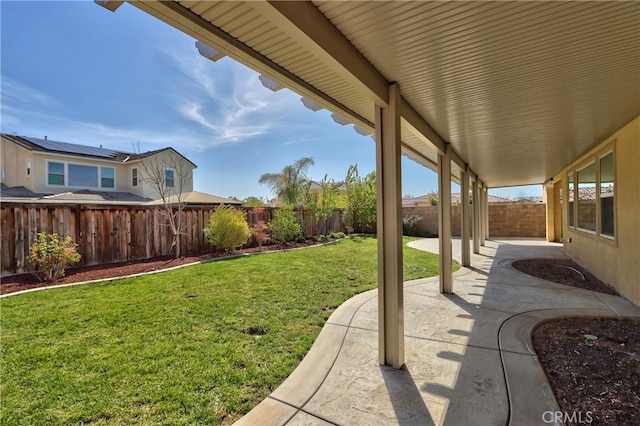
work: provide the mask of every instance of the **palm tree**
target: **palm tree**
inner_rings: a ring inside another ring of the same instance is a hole
[[[259,179],[259,183],[268,185],[274,192],[280,201],[288,205],[294,206],[301,200],[304,187],[308,180],[306,174],[307,169],[315,163],[312,157],[304,157],[291,164],[284,167],[281,172],[273,173],[265,173]]]

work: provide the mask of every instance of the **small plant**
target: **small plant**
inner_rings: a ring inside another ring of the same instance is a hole
[[[45,233],[38,233],[38,239],[31,247],[27,260],[34,270],[34,274],[40,281],[53,281],[64,276],[66,267],[79,262],[81,257],[77,250],[77,246],[68,235],[63,241],[61,240],[56,232],[47,236]]]
[[[319,235],[314,237],[314,242],[323,243],[328,241],[328,236],[326,235]]]
[[[221,249],[225,251],[232,251],[246,243],[251,234],[244,212],[232,208],[221,204],[210,217],[209,223],[209,227],[205,228],[204,232],[207,239],[216,249]]]
[[[303,233],[300,225],[291,206],[287,206],[275,212],[273,218],[269,224],[271,235],[271,239],[277,243],[280,244],[293,240]]]
[[[346,238],[346,237],[345,233],[341,232],[337,232],[336,234],[335,232],[335,238],[340,239]]]
[[[269,235],[268,231],[269,227],[264,221],[260,220],[250,228],[251,235],[254,237],[257,242],[259,251],[260,251],[263,243],[269,240]]]
[[[420,221],[422,221],[422,217],[414,214],[415,215],[408,215],[403,218],[403,226],[405,235],[411,236],[415,234],[416,229]]]
[[[304,243],[306,242],[306,238],[302,235],[300,235],[295,239],[296,243]]]

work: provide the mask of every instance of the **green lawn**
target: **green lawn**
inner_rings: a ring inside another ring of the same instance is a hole
[[[355,294],[376,287],[376,239],[369,237],[358,237],[322,247],[224,260],[136,278],[30,293],[1,299],[1,346],[0,423],[8,425],[130,424],[228,424],[238,419],[275,389],[293,370],[309,349],[324,323],[337,306]],[[405,280],[438,274],[438,256],[404,247]]]

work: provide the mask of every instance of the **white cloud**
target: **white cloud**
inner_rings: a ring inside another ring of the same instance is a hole
[[[42,107],[50,107],[59,104],[54,98],[47,94],[21,82],[2,75],[1,84],[2,105],[4,106],[6,102],[10,105],[18,105]]]
[[[192,52],[173,49],[165,50],[183,76],[182,82],[173,86],[173,94],[176,111],[185,119],[202,127],[209,136],[206,144],[210,146],[232,143],[239,143],[287,129],[292,127],[286,118],[299,108],[297,95],[283,91],[274,93],[262,86],[258,78],[258,74],[227,57],[214,63],[200,56],[194,47]]]

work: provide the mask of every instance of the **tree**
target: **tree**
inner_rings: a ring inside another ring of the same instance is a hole
[[[364,232],[376,221],[377,207],[376,173],[373,171],[363,178],[359,174],[357,165],[353,165],[349,167],[345,180],[346,192],[346,201],[347,205],[344,217],[345,224],[350,231]]]
[[[311,189],[311,181],[306,184],[303,198],[304,206],[310,210],[313,216],[314,222],[314,233],[316,235],[315,228],[320,228],[319,223],[324,222],[326,232],[328,233],[327,221],[333,214],[338,205],[339,192],[333,179],[329,180],[326,174],[320,184],[319,190]]]
[[[192,176],[193,170],[190,163],[170,148],[163,155],[160,153],[148,156],[142,156],[141,181],[149,185],[161,201],[162,205],[159,209],[162,217],[166,219],[166,225],[170,228],[173,238],[171,246],[175,248],[175,255],[178,259],[182,253],[180,239],[186,227],[183,223],[182,212],[185,206],[183,198],[186,192],[190,191],[192,184]],[[160,224],[165,225],[164,221]]]
[[[315,163],[312,157],[304,157],[291,164],[284,167],[281,172],[273,173],[265,173],[259,179],[259,183],[267,185],[285,205],[295,206],[302,201],[304,188],[308,181],[306,174],[307,169]]]
[[[267,200],[253,196],[250,196],[242,200],[242,207],[263,207],[267,204]]]

